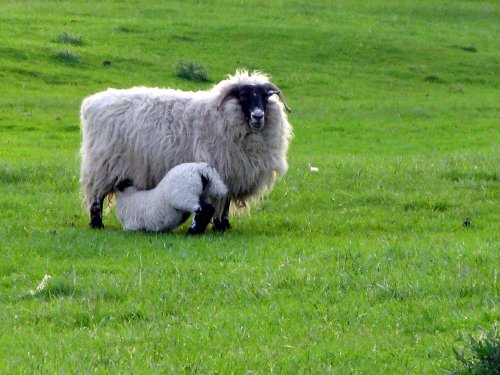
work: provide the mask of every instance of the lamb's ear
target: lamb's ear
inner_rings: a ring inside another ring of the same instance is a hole
[[[217,106],[217,110],[218,112],[220,108],[226,101],[238,96],[240,89],[240,85],[238,84],[233,84],[224,89],[221,93],[219,97],[219,101]]]
[[[281,91],[277,86],[272,83],[266,83],[262,85],[264,86],[263,87],[266,91],[268,96],[272,95],[277,94],[288,112],[289,112],[290,114],[291,110],[288,106],[284,97],[284,96]]]

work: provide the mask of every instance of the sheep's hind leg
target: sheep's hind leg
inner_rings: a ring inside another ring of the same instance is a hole
[[[100,229],[104,228],[104,226],[102,220],[102,214],[104,197],[101,198],[95,197],[91,205],[90,210],[90,227],[94,229]]]
[[[231,226],[229,222],[229,211],[231,198],[227,197],[224,203],[224,206],[221,217],[215,217],[213,223],[213,230],[215,231],[224,232],[231,228]]]
[[[195,215],[192,222],[190,227],[187,233],[190,235],[202,234],[206,229],[214,214],[215,210],[214,206],[208,203],[201,202],[200,208],[195,211]]]

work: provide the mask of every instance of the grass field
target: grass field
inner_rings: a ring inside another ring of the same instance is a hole
[[[436,374],[455,365],[452,348],[462,345],[462,337],[477,333],[477,325],[489,328],[500,320],[498,279],[500,238],[500,4],[495,1],[373,1],[269,1],[164,2],[138,1],[3,1],[0,8],[0,373],[275,373]],[[106,88],[139,85],[205,89],[239,68],[263,70],[282,89],[293,111],[289,118],[296,132],[289,154],[290,171],[269,196],[252,208],[251,214],[232,218],[233,229],[225,235],[210,233],[198,238],[185,237],[186,226],[172,234],[122,233],[112,208],[105,218],[106,230],[91,230],[79,196],[79,104],[84,97]],[[211,82],[188,81],[175,75],[179,62],[203,64]],[[45,289],[31,295],[45,275],[52,276]]]

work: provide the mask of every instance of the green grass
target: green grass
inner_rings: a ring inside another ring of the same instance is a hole
[[[437,374],[456,365],[453,349],[479,325],[487,329],[499,322],[499,269],[500,83],[499,4],[493,1],[375,2],[324,1],[160,2],[141,0],[134,2],[11,1],[0,4],[0,91],[0,323],[0,373],[276,373]],[[208,89],[212,83],[186,80],[176,75],[179,61],[200,63],[215,83],[240,67],[268,72],[286,96],[295,135],[289,154],[290,171],[269,196],[254,206],[250,214],[232,218],[233,229],[225,235],[210,233],[196,239],[184,236],[185,226],[172,234],[123,233],[112,209],[105,217],[106,230],[90,231],[78,190],[79,105],[84,97],[108,87],[165,86],[191,90]],[[82,45],[60,44],[55,38],[65,33],[81,38]],[[44,290],[31,295],[45,275],[52,276]],[[69,51],[79,62],[53,57],[60,51]]]

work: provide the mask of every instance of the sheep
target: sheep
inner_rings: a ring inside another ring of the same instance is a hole
[[[129,231],[141,230],[146,231],[169,231],[175,229],[187,219],[191,213],[195,215],[187,234],[200,234],[204,232],[214,213],[215,209],[212,203],[217,199],[223,198],[227,193],[227,189],[216,170],[205,163],[183,163],[170,170],[155,188],[148,190],[138,190],[129,179],[118,183],[115,189],[116,201],[116,212],[122,224],[124,230]]]
[[[284,109],[290,112],[282,93],[263,73],[239,71],[206,91],[186,92],[181,90],[137,87],[122,90],[110,89],[93,95],[83,100],[81,108],[82,140],[80,181],[86,205],[90,208],[91,228],[102,228],[102,208],[105,197],[112,192],[117,182],[127,179],[133,180],[139,190],[155,188],[168,170],[179,164],[187,162],[206,162],[217,170],[228,188],[227,196],[215,202],[216,213],[213,222],[214,230],[224,231],[230,228],[228,213],[231,200],[241,205],[271,189],[277,176],[283,176],[288,168],[286,156],[293,131]],[[273,98],[276,93],[281,102]]]

